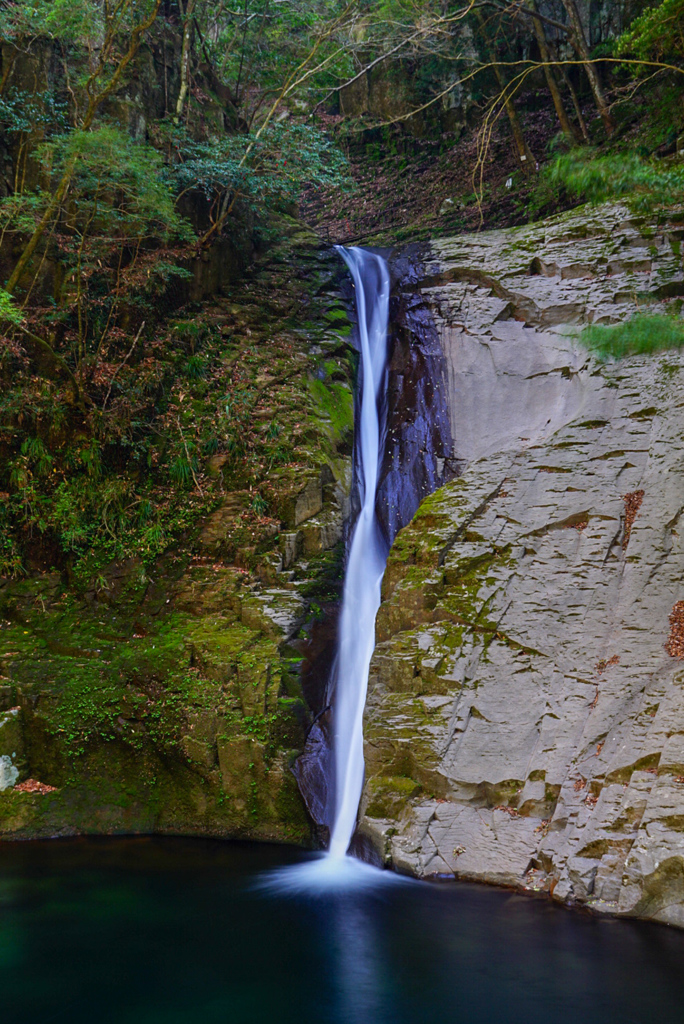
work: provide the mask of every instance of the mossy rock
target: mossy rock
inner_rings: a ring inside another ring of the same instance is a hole
[[[16,792],[10,787],[0,794],[0,834],[22,836],[108,831],[174,831],[308,842],[309,821],[288,768],[293,749],[302,745],[308,716],[302,701],[281,697],[281,656],[276,638],[216,613],[194,615],[169,609],[143,622],[114,614],[103,620],[101,610],[59,595],[50,605],[22,604],[28,592],[24,583],[17,588],[22,621],[3,622],[2,633],[7,688],[21,709],[0,714],[0,742],[19,769],[11,785],[27,774],[56,790],[45,794]],[[221,769],[220,736],[229,735],[232,743],[258,747],[258,771],[252,773],[246,800],[244,778]]]
[[[373,818],[390,819],[398,819],[409,801],[418,796],[422,791],[422,787],[413,779],[402,776],[380,776],[370,780],[367,787],[368,801],[365,811],[366,815]]]

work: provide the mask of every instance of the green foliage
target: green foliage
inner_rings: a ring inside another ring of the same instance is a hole
[[[160,136],[173,144],[177,161],[167,169],[166,176],[179,193],[192,190],[201,191],[210,203],[215,203],[227,192],[233,200],[237,196],[255,208],[276,206],[294,201],[306,186],[337,188],[349,185],[346,160],[329,135],[310,124],[289,121],[269,125],[257,139],[255,133],[222,136],[203,141],[195,141],[186,130],[173,125],[166,125]]]
[[[23,320],[23,315],[16,306],[12,297],[6,290],[0,288],[0,323],[7,322],[17,325],[21,324]]]
[[[557,157],[544,172],[552,183],[564,185],[570,194],[592,202],[597,202],[624,197],[633,210],[651,212],[661,209],[670,209],[684,202],[684,165],[667,165],[644,159],[632,152],[614,153],[600,156],[590,149],[572,151]]]
[[[204,360],[201,355],[191,355],[186,364],[186,372],[189,379],[192,380],[199,381],[205,377],[206,370]]]
[[[0,199],[0,229],[4,231],[15,231],[20,234],[28,234],[32,232],[45,209],[45,205],[49,198],[42,189],[38,188],[33,193],[10,193]]]
[[[192,482],[192,476],[193,468],[191,462],[188,461],[187,457],[182,456],[178,456],[171,464],[169,468],[169,475],[174,484],[179,487],[189,487]]]
[[[24,390],[24,416],[35,417],[43,436],[30,435],[21,441],[16,455],[2,469],[11,493],[2,507],[0,526],[5,531],[0,548],[0,575],[16,575],[21,569],[19,535],[24,530],[31,543],[41,536],[49,540],[59,561],[67,556],[78,586],[89,586],[113,560],[139,555],[146,564],[158,556],[197,520],[198,515],[211,506],[212,499],[204,502],[179,490],[193,483],[192,474],[181,443],[175,432],[165,439],[161,451],[168,450],[168,475],[180,485],[178,491],[152,484],[149,464],[138,467],[148,449],[148,443],[136,443],[135,434],[141,430],[140,423],[122,432],[122,424],[113,419],[103,437],[79,434],[65,444],[58,433],[52,434],[42,416],[27,404]],[[0,425],[13,415],[8,402],[0,411]],[[128,460],[128,471],[123,471],[122,460]],[[61,431],[59,418],[52,418]]]
[[[256,391],[250,388],[237,388],[225,397],[225,418],[226,448],[233,456],[238,457],[244,453],[246,444],[249,438],[249,430],[251,425],[256,397]]]
[[[103,29],[102,6],[90,0],[26,0],[17,4],[4,6],[2,24],[3,34],[10,37],[20,37],[35,35],[46,36],[68,42],[78,42],[84,45],[94,45]]]
[[[32,232],[52,200],[46,182],[58,180],[67,168],[71,168],[70,187],[60,212],[60,230],[53,233],[50,252],[62,264],[52,308],[43,314],[53,331],[59,326],[63,354],[85,381],[98,370],[92,364],[102,355],[109,333],[117,334],[117,320],[127,307],[138,306],[140,319],[150,316],[155,299],[167,293],[171,281],[192,278],[192,274],[177,262],[184,254],[183,246],[195,237],[188,222],[179,214],[169,184],[163,180],[163,157],[149,144],[136,141],[115,125],[101,124],[92,130],[63,132],[42,143],[34,153],[43,168],[43,186],[29,192],[10,194],[0,200],[0,224],[5,231]],[[0,293],[0,315],[17,323],[20,317],[7,296]]]
[[[59,176],[72,161],[74,165],[69,198],[77,200],[81,224],[94,220],[95,226],[111,235],[128,238],[155,236],[166,242],[171,236],[188,240],[193,237],[189,225],[177,212],[171,191],[162,179],[163,160],[160,154],[149,144],[133,140],[128,133],[113,125],[104,124],[90,131],[72,131],[41,147],[38,152],[46,171],[51,168]]]
[[[281,90],[285,82],[291,77],[314,44],[318,40],[317,63],[320,69],[316,75],[309,74],[297,96],[300,104],[322,96],[331,86],[351,73],[353,58],[350,48],[339,45],[339,36],[324,37],[326,27],[339,17],[345,6],[337,0],[291,0],[287,3],[272,4],[272,0],[245,0],[242,4],[223,7],[221,19],[212,19],[212,9],[208,4],[200,12],[201,19],[213,24],[213,39],[208,44],[217,69],[223,81],[231,83],[237,101],[243,105],[247,121],[252,122],[255,104],[263,105],[264,92],[271,97]]]
[[[66,106],[55,97],[52,90],[30,93],[23,89],[9,88],[6,93],[0,96],[0,125],[6,131],[12,133],[30,133],[40,130],[47,132],[63,130],[67,127]]]
[[[658,60],[668,62],[677,62],[684,59],[684,0],[661,0],[661,2],[648,8],[633,21],[617,42],[617,54],[624,56],[632,56],[641,60]]]
[[[15,3],[3,5],[0,15],[0,33],[8,40],[25,42],[37,38],[46,37],[90,50],[100,44],[106,25],[105,10],[120,33],[141,21],[151,10],[153,0],[123,0],[113,5],[105,5],[97,0],[20,0]]]
[[[140,280],[140,291],[148,296],[164,296],[167,292],[169,285],[176,281],[192,281],[193,275],[191,271],[180,265],[163,258],[163,256],[159,255],[145,268],[146,280]],[[178,233],[183,236],[191,237],[189,226],[181,221]],[[178,255],[186,255],[181,251]]]
[[[11,512],[6,501],[1,501],[0,506],[0,577],[16,577],[23,573],[23,562],[20,550],[12,530],[13,525]]]
[[[599,325],[590,325],[583,330],[580,336],[581,343],[597,356],[601,361],[624,358],[633,355],[644,355],[684,346],[684,321],[673,316],[641,314],[624,323],[609,326]]]
[[[257,493],[254,497],[251,503],[251,508],[255,515],[261,517],[266,515],[268,511],[268,503],[262,495]]]

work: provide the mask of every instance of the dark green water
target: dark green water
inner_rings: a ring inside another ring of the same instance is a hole
[[[298,1024],[305,1022],[367,1024],[681,1024],[684,1020],[684,933],[645,924],[599,920],[539,901],[477,886],[406,883],[344,893],[283,897],[254,890],[258,873],[303,859],[298,853],[275,847],[167,839],[100,839],[0,845],[0,1023],[5,1024]]]

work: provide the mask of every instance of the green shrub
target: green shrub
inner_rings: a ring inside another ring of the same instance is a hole
[[[11,295],[5,290],[0,287],[0,322],[7,322],[17,325],[21,324],[24,318],[20,310],[15,305]]]
[[[632,209],[652,212],[658,209],[670,209],[684,201],[684,166],[659,164],[655,161],[646,160],[631,152],[598,156],[591,149],[577,150],[558,156],[544,173],[552,183],[564,185],[568,192],[591,202],[599,202],[623,197]]]
[[[640,60],[653,60],[678,61],[684,57],[684,0],[663,0],[658,4],[647,7],[640,16],[635,19],[627,30],[617,41],[617,52],[621,55],[633,55]]]
[[[649,354],[684,346],[684,321],[673,316],[639,314],[630,320],[620,324],[608,326],[600,325],[589,325],[581,332],[580,342],[603,362],[609,359],[619,359],[632,355]]]

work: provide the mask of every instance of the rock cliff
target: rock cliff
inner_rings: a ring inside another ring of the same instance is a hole
[[[682,430],[684,426],[684,356],[676,351],[600,364],[578,343],[582,324],[622,322],[643,306],[660,313],[684,290],[680,250],[682,227],[637,221],[621,206],[575,211],[539,225],[436,242],[421,292],[431,305],[448,366],[451,428],[461,475],[426,500],[395,542],[386,571],[366,716],[367,778],[360,825],[388,865],[419,876],[453,876],[548,892],[556,899],[684,926],[684,609]]]

